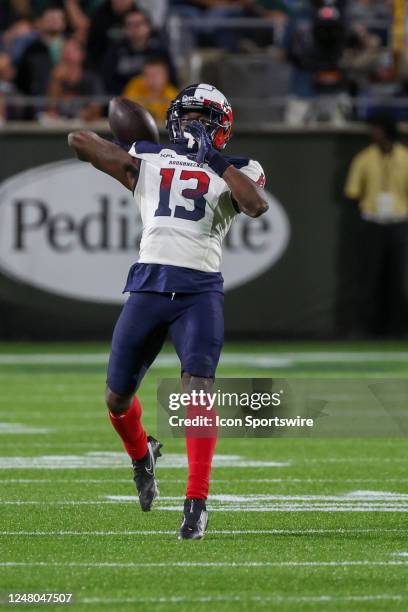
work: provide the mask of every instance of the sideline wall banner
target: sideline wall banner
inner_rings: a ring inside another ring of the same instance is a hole
[[[141,219],[130,193],[110,177],[73,158],[64,134],[6,134],[1,137],[3,156],[0,177],[0,337],[49,339],[108,338],[124,297],[121,292],[130,266],[136,261],[141,229]],[[239,214],[225,242],[223,268],[226,292],[226,336],[330,336],[335,333],[340,293],[346,304],[352,303],[353,266],[346,270],[339,251],[343,225],[350,234],[350,215],[342,201],[342,183],[351,157],[365,142],[360,134],[279,132],[272,134],[237,134],[230,145],[231,153],[248,155],[259,160],[265,170],[270,207],[267,214],[254,220]],[[350,243],[344,250],[350,256]]]

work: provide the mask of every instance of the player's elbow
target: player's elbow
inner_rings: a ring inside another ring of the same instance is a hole
[[[251,202],[251,206],[247,208],[244,212],[249,216],[253,218],[257,218],[263,214],[268,210],[269,206],[267,202],[262,198],[260,198],[255,201]]]

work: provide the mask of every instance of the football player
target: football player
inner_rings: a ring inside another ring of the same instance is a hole
[[[129,152],[89,131],[79,131],[69,134],[68,141],[79,158],[118,180],[132,192],[142,217],[143,231],[138,262],[131,267],[125,289],[130,295],[115,326],[108,369],[106,399],[110,419],[132,461],[136,486],[142,511],[149,511],[158,492],[155,476],[155,466],[162,445],[146,433],[141,422],[142,410],[136,392],[146,372],[158,354],[168,333],[180,360],[183,391],[211,388],[223,344],[223,280],[220,271],[222,242],[235,216],[240,213],[256,218],[269,208],[263,190],[265,179],[259,162],[245,158],[223,156],[220,152],[230,139],[233,119],[231,106],[223,94],[210,84],[196,84],[184,88],[171,104],[166,115],[170,144],[160,145],[145,141],[135,142]],[[213,431],[206,435],[187,435],[186,441],[189,471],[182,523],[178,538],[183,539],[199,539],[205,534],[208,518],[206,507],[212,461],[217,436]]]

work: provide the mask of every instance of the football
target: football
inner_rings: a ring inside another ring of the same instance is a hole
[[[110,127],[113,134],[118,141],[123,144],[130,145],[137,141],[144,140],[159,143],[159,132],[155,120],[149,112],[139,104],[124,97],[115,97],[110,102],[108,116]]]

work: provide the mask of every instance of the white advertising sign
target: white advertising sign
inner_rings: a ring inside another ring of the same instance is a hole
[[[122,292],[129,267],[137,260],[141,229],[141,219],[131,193],[110,177],[77,160],[67,160],[41,166],[17,174],[0,185],[0,271],[8,276],[52,293],[80,300],[107,303],[120,303],[123,299]],[[222,269],[226,290],[239,286],[259,276],[279,259],[287,246],[290,232],[287,215],[277,200],[268,194],[270,210],[259,219],[251,219],[241,214],[233,224],[225,243]]]

